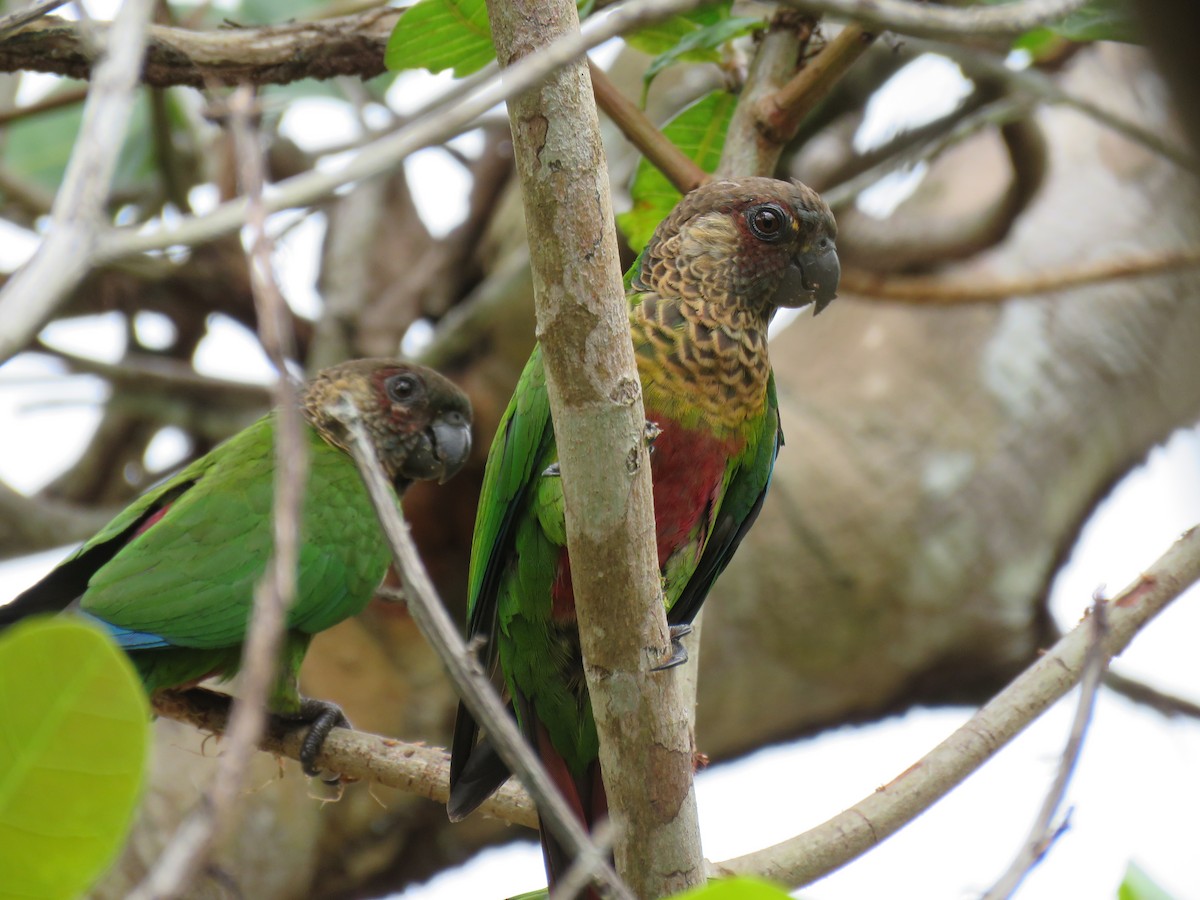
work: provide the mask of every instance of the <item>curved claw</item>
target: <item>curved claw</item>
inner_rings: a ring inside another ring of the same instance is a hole
[[[309,724],[309,730],[302,742],[299,756],[304,773],[310,777],[317,777],[322,771],[316,764],[316,759],[323,747],[324,742],[334,727],[352,727],[341,708],[332,702],[308,698],[302,698],[300,709],[296,715],[290,718],[296,721]],[[334,774],[332,778],[326,777],[321,779],[332,784],[340,781],[340,776]]]
[[[693,629],[690,623],[669,626],[669,636],[671,640],[671,655],[665,662],[653,668],[652,671],[663,671],[680,665],[688,661],[688,653],[682,642],[682,638],[690,634]]]

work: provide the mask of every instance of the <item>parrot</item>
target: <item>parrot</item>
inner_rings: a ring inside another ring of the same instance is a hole
[[[272,411],[139,497],[48,575],[0,609],[0,630],[27,615],[71,610],[99,625],[127,652],[148,693],[191,687],[211,677],[231,678],[238,670],[256,585],[262,577],[274,547],[272,519],[277,411]],[[356,405],[378,458],[398,497],[413,480],[447,480],[461,469],[471,448],[471,408],[465,393],[433,370],[389,359],[360,359],[323,369],[307,384],[299,398],[309,461],[300,532],[295,600],[288,613],[277,681],[269,690],[269,711],[310,727],[300,755],[305,774],[316,775],[315,759],[330,729],[348,723],[336,704],[299,696],[298,670],[313,636],[362,611],[383,578],[392,557],[349,448],[344,426],[326,409],[345,395]]]
[[[776,308],[813,306],[815,315],[835,298],[840,274],[834,217],[817,193],[801,183],[759,177],[709,182],[684,196],[659,226],[625,277],[631,333],[646,412],[658,560],[673,650],[663,669],[687,660],[681,638],[760,511],[782,439],[775,385],[767,352],[767,329]],[[563,495],[540,348],[535,347],[500,423],[488,457],[474,531],[468,582],[467,639],[485,643],[488,668],[498,666],[505,691],[522,732],[579,818],[591,829],[607,811],[596,732],[583,671],[565,531]],[[510,773],[464,705],[459,705],[451,751],[449,817],[461,820],[501,785]],[[552,835],[541,829],[549,885],[564,874],[571,861]]]

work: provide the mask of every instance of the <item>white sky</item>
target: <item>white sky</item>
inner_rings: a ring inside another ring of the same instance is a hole
[[[1024,900],[1112,897],[1128,862],[1133,858],[1180,900],[1200,897],[1200,867],[1195,864],[1194,810],[1200,806],[1200,724],[1169,721],[1102,693],[1091,734],[1066,802],[1074,809],[1071,828],[1019,892]],[[1045,716],[966,784],[907,829],[849,867],[801,893],[814,900],[860,900],[865,897],[961,898],[976,895],[999,875],[1024,839],[1059,758],[1074,709],[1071,697]],[[843,728],[799,743],[764,750],[738,763],[716,767],[699,775],[698,794],[707,857],[722,859],[786,838],[838,812],[897,775],[967,718],[967,710],[921,710],[874,725]],[[1180,433],[1119,488],[1087,529],[1055,588],[1053,608],[1065,627],[1076,621],[1100,584],[1114,594],[1163,551],[1180,531],[1200,520],[1200,435]],[[0,424],[21,439],[0,442],[0,478],[22,491],[33,492],[70,463],[95,425],[107,390],[97,378],[62,376],[60,365],[41,357],[23,356],[0,368]],[[1117,664],[1121,670],[1200,700],[1192,645],[1200,629],[1200,597],[1183,598],[1143,634]],[[505,896],[545,884],[540,853],[533,842],[483,853],[470,865],[400,895],[409,900]],[[459,163],[443,151],[429,150],[407,160],[416,200],[436,234],[445,233],[461,219],[467,180]],[[264,382],[272,374],[252,335],[228,319],[216,317],[197,357],[197,368],[214,375]],[[275,263],[291,303],[310,316],[320,308],[313,282],[324,218],[315,214],[287,232]],[[285,132],[304,145],[330,146],[355,138],[361,127],[343,104],[321,100],[294,107],[284,122]],[[43,334],[47,342],[112,361],[121,354],[122,326],[115,314],[54,325]],[[64,549],[0,565],[0,602],[13,596],[62,559]],[[891,131],[903,98],[930,93],[910,86],[892,96],[864,126],[862,140],[880,140]],[[166,428],[145,462],[154,470],[171,465],[187,448],[182,434]],[[33,249],[30,235],[0,233],[0,265],[9,268]],[[440,82],[413,75],[388,95],[395,107]],[[916,185],[911,179],[887,194],[864,198],[870,212],[885,212]],[[954,75],[944,64],[930,63],[917,73],[954,91]],[[150,317],[137,325],[151,335],[165,326]],[[460,149],[473,153],[469,136]]]

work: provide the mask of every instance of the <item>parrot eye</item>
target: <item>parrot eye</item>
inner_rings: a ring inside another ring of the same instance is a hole
[[[415,375],[405,373],[394,375],[386,379],[385,388],[390,399],[395,402],[406,403],[418,396],[421,390],[421,382]]]
[[[787,214],[777,204],[764,204],[750,209],[747,214],[747,222],[751,231],[758,239],[769,242],[779,241],[786,234]]]

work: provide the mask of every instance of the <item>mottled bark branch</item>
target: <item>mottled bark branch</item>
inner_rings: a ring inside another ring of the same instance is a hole
[[[349,16],[319,21],[304,21],[253,28],[224,28],[210,32],[158,25],[149,26],[142,81],[156,87],[180,86],[202,87],[206,84],[286,84],[305,78],[325,79],[345,75],[369,78],[384,72],[384,52],[387,40],[403,10],[384,8]],[[0,71],[37,71],[88,80],[96,61],[94,48],[77,23],[56,17],[47,17],[27,27],[0,44]],[[108,23],[92,23],[91,27],[103,35],[109,29]]]
[[[560,68],[540,86],[513,98],[509,105],[517,170],[521,181],[533,272],[535,305],[561,467],[573,585],[585,671],[600,744],[600,760],[615,836],[615,856],[619,871],[637,897],[665,896],[704,882],[692,771],[689,713],[675,673],[652,671],[669,650],[656,550],[649,459],[644,440],[645,418],[620,271],[605,157],[585,61]],[[513,0],[488,4],[500,64],[510,67],[577,32],[579,27],[574,0]]]

